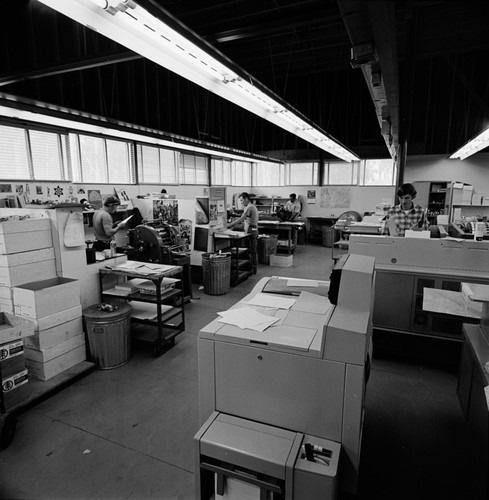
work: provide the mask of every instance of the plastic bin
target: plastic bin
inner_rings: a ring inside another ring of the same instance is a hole
[[[263,264],[270,265],[270,256],[276,254],[277,250],[278,236],[276,235],[263,235],[258,238],[258,263]]]
[[[224,254],[218,254],[204,253],[202,256],[202,266],[204,293],[211,295],[222,295],[229,292],[231,284],[231,255],[226,253]]]
[[[99,369],[110,369],[120,367],[128,362],[130,354],[130,319],[132,308],[127,304],[118,304],[113,312],[98,309],[99,305],[94,305],[86,308],[83,312],[90,349],[93,360]]]
[[[335,231],[334,227],[328,227],[324,226],[321,228],[322,234],[322,246],[328,247],[332,247],[335,240]]]

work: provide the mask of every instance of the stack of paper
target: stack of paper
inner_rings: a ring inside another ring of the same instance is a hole
[[[227,310],[229,311],[217,312],[222,317],[217,320],[220,322],[237,326],[242,329],[250,329],[256,331],[262,332],[270,326],[278,322],[280,318],[276,318],[265,315],[249,307],[244,307],[242,308],[238,308]]]
[[[296,300],[292,298],[274,295],[267,293],[258,293],[251,299],[245,302],[248,304],[253,305],[278,308],[281,309],[289,309],[295,304]]]

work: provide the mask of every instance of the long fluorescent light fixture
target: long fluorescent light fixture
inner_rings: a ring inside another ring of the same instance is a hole
[[[483,131],[479,134],[473,138],[449,157],[451,159],[458,159],[462,160],[484,149],[489,146],[489,127]]]
[[[159,65],[168,69],[214,93],[273,123],[312,144],[347,162],[359,160],[358,156],[327,134],[260,83],[228,60],[214,48],[168,15],[169,21],[165,22],[154,16],[132,0],[37,0],[42,3],[113,40]],[[178,26],[179,30],[169,25]],[[185,36],[178,31],[185,31]]]

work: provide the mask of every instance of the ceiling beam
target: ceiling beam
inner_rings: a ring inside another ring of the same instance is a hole
[[[109,65],[117,64],[142,58],[139,54],[129,51],[113,53],[93,58],[86,58],[74,60],[70,62],[65,62],[61,64],[42,67],[26,72],[15,73],[0,75],[0,86],[16,83],[29,80],[35,79],[77,71]]]

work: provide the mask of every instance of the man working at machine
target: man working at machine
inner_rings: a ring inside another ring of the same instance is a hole
[[[251,235],[251,241],[250,248],[252,268],[253,273],[256,274],[257,268],[257,248],[258,226],[259,213],[255,205],[251,203],[251,202],[248,192],[242,192],[239,196],[239,202],[244,206],[243,214],[227,226],[232,229],[236,225],[242,222],[244,223],[244,232]]]
[[[406,230],[428,230],[428,222],[425,211],[420,205],[415,205],[413,202],[417,194],[416,190],[412,184],[407,183],[400,186],[395,194],[399,197],[400,204],[393,207],[387,212],[387,222],[384,230],[384,234],[389,234],[392,236],[404,236]]]
[[[111,214],[115,213],[120,203],[119,199],[113,196],[108,196],[105,200],[102,208],[93,214],[93,224],[94,236],[97,241],[95,243],[93,248],[97,251],[102,251],[110,248],[110,243],[116,233],[126,227],[127,223],[124,222],[114,225]]]

